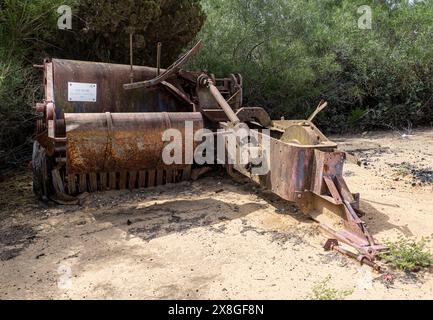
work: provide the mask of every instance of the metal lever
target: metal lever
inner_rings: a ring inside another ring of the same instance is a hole
[[[308,119],[309,122],[312,122],[316,116],[328,106],[328,103],[326,101],[322,100],[321,100],[318,106],[314,112],[312,113]]]
[[[198,77],[198,81],[199,85],[203,87],[208,88],[210,93],[214,97],[218,104],[222,109],[232,124],[236,125],[241,122],[239,118],[221,94],[220,92],[213,82],[206,74],[202,74],[202,75]]]
[[[128,90],[140,88],[148,88],[157,85],[166,80],[175,74],[180,71],[181,67],[185,65],[198,51],[203,45],[200,40],[192,49],[179,59],[171,66],[164,72],[153,79],[129,84],[124,84],[123,86],[125,90]]]

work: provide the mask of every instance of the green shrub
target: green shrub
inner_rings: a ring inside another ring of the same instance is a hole
[[[39,80],[34,70],[28,67],[23,67],[18,63],[10,60],[8,64],[0,60],[0,159],[0,166],[8,164],[20,164],[24,160],[29,160],[31,156],[31,142],[29,138],[34,129],[35,116],[32,111],[31,107],[39,93],[39,85],[35,85]]]
[[[32,107],[41,94],[41,82],[40,71],[34,70],[32,63],[36,62],[40,63],[45,51],[44,49],[47,45],[45,39],[54,33],[57,27],[56,21],[57,17],[56,8],[65,2],[60,0],[4,0],[0,7],[0,135],[0,167],[10,164],[18,164],[31,158],[30,137],[34,129],[34,117]]]
[[[330,287],[329,283],[331,279],[331,275],[328,275],[325,279],[315,284],[312,289],[312,293],[313,294],[308,297],[309,300],[344,300],[345,298],[353,293],[353,290],[338,290],[331,287]]]
[[[424,268],[430,268],[433,264],[433,254],[428,250],[427,245],[433,240],[433,236],[424,238],[418,241],[401,236],[396,242],[387,241],[386,244],[390,250],[382,254],[381,253],[381,258],[387,263],[391,264],[392,266],[405,271],[418,271]]]
[[[319,125],[328,131],[338,132],[407,126],[408,122],[414,125],[433,124],[433,106],[425,103],[433,94],[433,83],[430,78],[433,73],[433,24],[433,1],[424,1],[411,5],[404,1],[380,1],[368,0],[361,3],[354,0],[293,1],[277,0],[270,1],[252,0],[203,0],[208,19],[200,35],[206,46],[194,63],[197,68],[209,70],[220,75],[235,72],[242,73],[246,81],[245,96],[250,105],[264,105],[274,117],[298,118],[308,116],[322,98],[329,102],[329,108],[316,119]],[[372,30],[360,30],[356,24],[360,16],[356,10],[362,4],[371,6],[373,13]]]
[[[158,41],[162,43],[162,65],[167,67],[176,60],[184,48],[190,44],[200,30],[206,17],[201,7],[199,0],[116,0],[74,0],[78,3],[72,7],[74,12],[73,31],[59,31],[53,42],[60,50],[54,50],[54,54],[60,57],[75,59],[130,64],[130,50],[129,33],[134,33],[133,43],[134,53],[134,64],[147,65],[156,65],[156,49]]]

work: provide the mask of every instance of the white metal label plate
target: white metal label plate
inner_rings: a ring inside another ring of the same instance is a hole
[[[90,83],[86,83],[68,82],[68,101],[73,102],[96,102],[97,96],[97,84]]]

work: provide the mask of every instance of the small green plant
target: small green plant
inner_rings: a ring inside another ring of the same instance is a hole
[[[312,295],[308,297],[311,300],[342,300],[353,293],[353,289],[351,290],[338,290],[331,287],[330,287],[329,283],[331,279],[331,275],[328,275],[325,279],[315,284],[312,289]]]
[[[385,242],[389,249],[388,251],[381,254],[381,258],[387,263],[388,263],[394,267],[404,271],[418,272],[422,269],[431,267],[433,264],[433,254],[428,250],[427,245],[433,241],[433,236],[425,237],[418,241],[417,240],[401,236],[395,242],[387,241]]]
[[[366,115],[367,111],[361,108],[358,107],[352,110],[348,119],[348,120],[351,124],[355,124],[359,121]]]
[[[408,176],[411,172],[413,168],[409,163],[403,162],[395,168],[394,169],[396,175],[403,176]]]

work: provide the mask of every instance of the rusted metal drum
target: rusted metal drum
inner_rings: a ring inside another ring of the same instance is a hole
[[[126,65],[91,62],[54,59],[52,61],[52,88],[57,119],[63,118],[62,113],[87,113],[110,112],[184,112],[190,111],[188,105],[181,102],[165,89],[160,87],[151,88],[146,90],[132,90],[128,91],[123,89],[123,85],[130,82],[130,66]],[[81,83],[92,84],[96,86],[96,94],[95,101],[71,101],[68,99],[71,83]],[[154,78],[158,74],[155,68],[138,66],[134,66],[133,71],[134,77],[134,81],[142,81]],[[177,81],[173,79],[169,81]]]
[[[178,129],[184,142],[187,133],[185,127],[187,121],[191,121],[192,134],[203,128],[203,119],[201,113],[196,112],[182,113],[169,113],[162,112],[158,113],[65,113],[66,135],[67,141],[66,146],[67,174],[73,174],[107,172],[134,171],[167,168],[162,158],[163,150],[168,142],[164,142],[162,138],[164,133],[167,129]],[[180,168],[185,167],[185,151],[183,147],[183,164],[176,167]],[[169,166],[172,168],[177,166]]]

